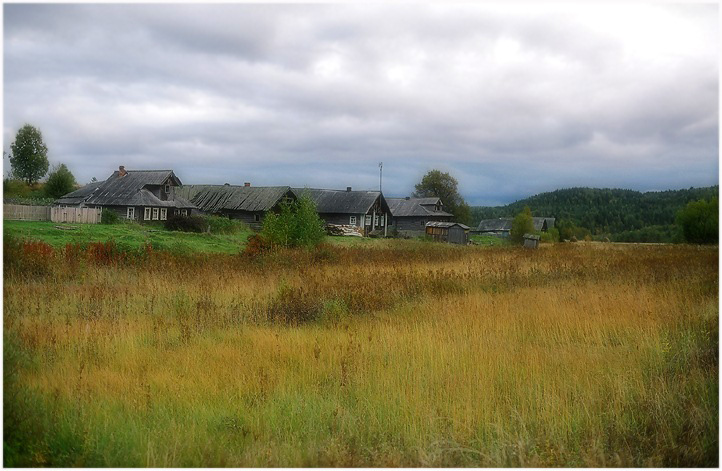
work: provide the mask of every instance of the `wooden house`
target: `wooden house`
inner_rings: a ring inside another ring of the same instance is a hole
[[[451,243],[465,245],[468,243],[469,227],[463,224],[454,222],[445,222],[434,221],[426,223],[426,234],[436,240]]]
[[[172,170],[127,170],[122,166],[104,181],[92,183],[63,196],[55,201],[54,205],[64,207],[78,207],[101,208],[114,211],[122,218],[142,222],[163,221],[173,214],[180,214],[189,215],[194,208],[193,204],[178,194],[177,189],[182,183]]]
[[[270,211],[278,211],[282,202],[292,202],[297,198],[289,186],[255,187],[246,182],[243,186],[235,185],[184,185],[178,190],[181,194],[195,205],[197,214],[213,214],[244,221],[257,230],[261,228],[264,217]]]
[[[389,223],[389,229],[403,236],[419,236],[425,234],[427,222],[434,221],[446,222],[450,221],[453,216],[451,213],[445,212],[441,199],[437,197],[425,198],[386,198],[391,212],[391,219]]]
[[[382,231],[384,236],[388,234],[388,222],[391,216],[389,207],[382,193],[377,191],[353,191],[350,186],[345,190],[312,189],[306,188],[292,188],[297,197],[305,193],[312,199],[320,216],[327,225],[351,227],[356,229],[365,236],[373,232],[378,233]]]
[[[508,237],[510,234],[513,218],[498,218],[496,219],[488,219],[480,221],[479,225],[474,233],[485,235],[493,235],[503,237]],[[535,232],[536,231],[545,232],[554,227],[555,223],[555,218],[543,217],[532,217]]]

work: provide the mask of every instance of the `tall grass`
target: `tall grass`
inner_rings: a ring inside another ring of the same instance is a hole
[[[377,247],[325,247],[312,251],[283,251],[256,257],[203,254],[184,257],[148,250],[134,257],[87,251],[73,254],[17,242],[5,248],[4,322],[5,466],[716,466],[718,462],[718,249],[681,246],[562,245],[536,250],[386,243]]]

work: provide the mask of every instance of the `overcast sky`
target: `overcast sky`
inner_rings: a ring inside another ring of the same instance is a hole
[[[629,188],[644,191],[718,184],[719,127],[718,92],[718,5],[588,4],[381,5],[375,4],[267,5],[4,5],[4,98],[3,149],[7,151],[18,129],[27,122],[42,130],[52,164],[66,163],[80,183],[107,178],[120,164],[129,169],[173,169],[184,183],[220,183],[370,189],[379,188],[378,162],[383,161],[383,189],[386,196],[406,196],[427,170],[438,168],[458,178],[460,191],[470,204],[503,204],[544,191],[576,186]]]

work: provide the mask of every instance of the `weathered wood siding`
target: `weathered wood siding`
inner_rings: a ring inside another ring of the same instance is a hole
[[[4,204],[3,209],[3,218],[9,220],[45,221],[51,221],[50,206],[34,206],[26,205]]]
[[[343,225],[348,225],[361,226],[362,220],[362,214],[355,214],[333,213],[320,213],[319,216],[326,224]],[[356,220],[355,224],[350,224],[350,217],[356,216]]]
[[[98,224],[101,220],[102,209],[98,208],[91,208],[85,207],[81,208],[75,207],[61,207],[57,206],[51,208],[51,221],[61,223],[75,223]]]

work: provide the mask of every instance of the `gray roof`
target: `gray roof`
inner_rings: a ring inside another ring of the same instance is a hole
[[[470,229],[469,226],[460,223],[454,222],[431,221],[426,223],[426,227],[433,227],[448,228],[454,226],[459,226],[466,230]]]
[[[267,211],[271,209],[291,190],[289,186],[267,187],[260,187],[229,185],[184,185],[176,190],[176,193],[190,200],[200,210],[212,213],[224,210],[257,212],[255,211]]]
[[[184,198],[177,195],[174,200],[161,200],[145,187],[150,186],[161,186],[169,180],[179,186],[181,182],[175,175],[172,170],[128,170],[124,176],[120,176],[117,170],[106,180],[89,184],[56,200],[55,204],[78,204],[82,203],[91,205],[150,206],[192,208],[192,204]]]
[[[388,198],[386,199],[393,217],[400,217],[417,216],[428,217],[426,216],[452,217],[453,215],[442,210],[436,212],[435,207],[441,200],[437,197],[432,198]]]
[[[382,209],[390,212],[388,205],[381,192],[377,191],[355,191],[301,188],[292,188],[292,190],[298,197],[307,192],[316,205],[317,213],[324,213],[359,214],[366,214],[376,201],[380,198]]]
[[[480,221],[477,231],[482,232],[501,232],[510,231],[513,219],[514,218],[499,218],[497,219],[489,219]],[[536,231],[544,230],[544,224],[546,220],[546,230],[554,227],[555,218],[539,217],[532,217],[533,224]]]

